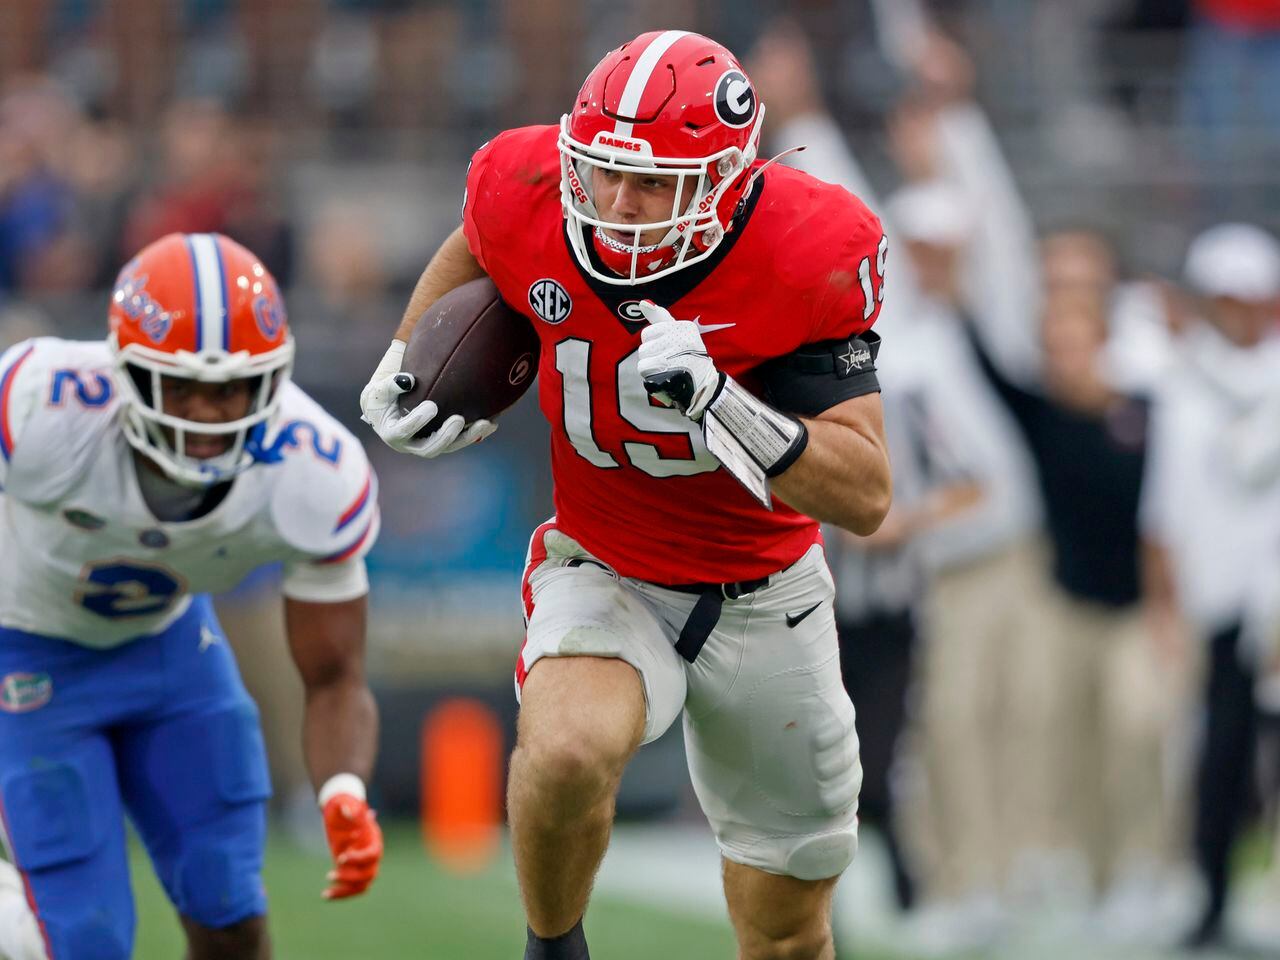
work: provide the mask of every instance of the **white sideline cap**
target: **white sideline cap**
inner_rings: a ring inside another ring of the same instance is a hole
[[[903,240],[947,247],[958,246],[968,241],[973,228],[973,218],[965,196],[958,189],[943,181],[930,181],[911,185],[896,191],[886,202],[886,212],[891,226]]]
[[[1185,267],[1185,279],[1195,292],[1207,297],[1228,297],[1247,302],[1264,302],[1280,296],[1280,245],[1272,235],[1256,226],[1240,223],[1226,223],[1209,228],[1196,237],[1188,250]]]

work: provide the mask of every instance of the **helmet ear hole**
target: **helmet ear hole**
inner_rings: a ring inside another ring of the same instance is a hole
[[[138,394],[149,407],[156,408],[156,399],[152,394],[152,376],[150,371],[134,363],[125,363],[126,370]]]

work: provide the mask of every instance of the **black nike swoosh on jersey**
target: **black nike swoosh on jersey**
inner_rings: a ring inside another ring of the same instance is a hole
[[[820,606],[822,602],[818,602],[797,614],[787,613],[785,617],[788,628],[794,628]]]

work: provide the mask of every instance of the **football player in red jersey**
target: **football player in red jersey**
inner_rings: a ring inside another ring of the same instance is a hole
[[[542,338],[539,402],[551,425],[556,516],[534,531],[522,588],[528,632],[515,669],[521,713],[510,775],[509,806],[517,869],[529,926],[526,958],[586,958],[581,920],[608,838],[618,780],[637,747],[660,736],[683,710],[691,777],[724,856],[728,907],[743,958],[831,958],[830,899],[837,878],[855,854],[860,770],[852,706],[841,685],[832,607],[833,585],[822,554],[818,519],[867,535],[878,527],[889,506],[890,479],[874,365],[886,246],[879,220],[845,190],[755,158],[764,108],[734,55],[714,41],[681,30],[646,33],[611,53],[593,70],[561,124],[508,130],[480,148],[469,170],[463,222],[427,266],[388,352],[360,397],[365,417],[392,448],[428,457],[461,448],[492,431],[428,402],[402,414],[394,377],[416,318],[444,292],[479,276],[490,275],[507,302],[526,313]],[[434,433],[413,439],[439,417]]]

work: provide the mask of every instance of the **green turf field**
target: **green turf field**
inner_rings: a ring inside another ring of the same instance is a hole
[[[387,853],[379,879],[368,894],[353,901],[330,903],[319,898],[328,864],[326,857],[301,851],[287,841],[275,839],[268,849],[265,878],[271,904],[271,926],[277,960],[521,960],[524,944],[524,924],[508,853],[485,872],[468,876],[449,875],[428,860],[413,826],[392,824],[387,830]],[[602,898],[594,899],[587,924],[593,955],[608,960],[706,958],[733,958],[734,950],[729,925]],[[168,903],[151,874],[145,855],[135,844],[132,853],[133,880],[139,915],[136,960],[179,960],[183,940]]]
[[[521,960],[524,928],[509,851],[479,875],[452,876],[426,858],[414,824],[384,824],[388,846],[382,874],[369,895],[349,902],[328,903],[319,898],[329,861],[323,854],[303,852],[275,831],[268,853],[265,881],[270,892],[275,960]],[[733,960],[735,950],[729,927],[706,888],[684,887],[675,877],[705,874],[714,894],[715,864],[693,849],[686,865],[678,852],[696,846],[660,833],[619,831],[614,844],[624,855],[614,860],[613,877],[594,898],[586,924],[594,960]],[[1172,956],[1153,944],[1103,942],[1091,931],[1089,916],[1072,917],[1049,904],[1013,919],[1006,940],[985,950],[917,951],[910,927],[877,924],[856,898],[845,906],[841,960],[920,960],[922,953],[959,960],[1157,960]],[[139,919],[137,960],[177,960],[182,954],[181,937],[171,909],[152,876],[145,857],[135,843],[131,850]],[[1254,836],[1240,849],[1240,897],[1249,900],[1248,882],[1259,882],[1258,863],[1268,863],[1269,842]],[[652,883],[663,884],[668,905],[631,902],[626,891],[650,890]],[[653,873],[654,859],[672,869]],[[1216,960],[1231,954],[1205,953],[1204,960]],[[1279,956],[1273,951],[1248,956]]]

